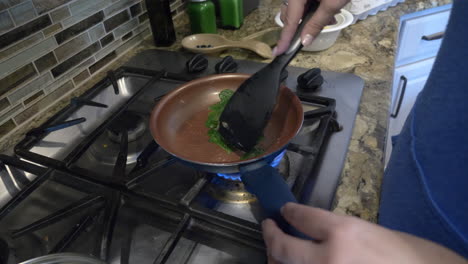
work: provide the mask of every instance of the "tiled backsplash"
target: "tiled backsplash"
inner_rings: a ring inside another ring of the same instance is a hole
[[[151,33],[144,0],[0,0],[0,139],[10,133],[58,99],[76,88],[126,51],[140,42]],[[185,9],[182,0],[171,0],[171,9],[174,17]]]

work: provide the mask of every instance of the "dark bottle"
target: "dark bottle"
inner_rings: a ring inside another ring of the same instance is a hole
[[[156,46],[170,46],[175,42],[176,38],[175,33],[169,2],[169,0],[145,0],[147,8],[149,20],[150,22],[154,40]]]

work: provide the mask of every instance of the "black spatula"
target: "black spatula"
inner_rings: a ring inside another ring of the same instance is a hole
[[[220,117],[220,121],[219,132],[227,142],[241,150],[248,152],[252,150],[261,136],[265,127],[269,120],[277,100],[277,96],[280,84],[281,73],[302,47],[300,35],[304,26],[318,6],[317,1],[311,1],[309,6],[303,17],[302,22],[298,27],[291,43],[290,47],[284,54],[277,56],[274,60],[241,84],[228,103]]]

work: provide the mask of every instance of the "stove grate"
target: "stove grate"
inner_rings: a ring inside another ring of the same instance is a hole
[[[200,173],[199,178],[183,196],[178,200],[154,193],[139,192],[137,187],[158,171],[174,163],[177,159],[168,155],[155,162],[148,162],[160,147],[151,139],[137,158],[136,166],[126,174],[126,162],[128,139],[124,130],[120,139],[119,158],[116,162],[110,179],[84,169],[71,166],[93,143],[127,108],[142,92],[163,79],[181,82],[191,80],[189,76],[161,71],[154,71],[135,68],[123,67],[107,77],[101,85],[114,84],[114,77],[126,74],[139,74],[152,77],[149,81],[117,111],[90,134],[62,160],[53,159],[31,152],[29,149],[54,129],[60,129],[67,116],[83,104],[99,107],[104,105],[94,105],[91,99],[95,93],[91,90],[80,97],[73,100],[71,105],[53,117],[37,132],[29,134],[15,148],[15,154],[46,167],[45,169],[7,156],[0,156],[0,161],[35,172],[39,176],[22,190],[0,210],[0,221],[50,177],[51,173],[58,171],[69,174],[70,178],[87,181],[110,190],[110,196],[93,196],[75,203],[71,208],[64,208],[60,215],[50,215],[16,231],[16,234],[24,233],[53,224],[86,205],[94,206],[95,210],[81,218],[78,225],[67,231],[61,240],[50,252],[59,252],[67,249],[97,216],[97,209],[104,209],[104,220],[100,229],[100,242],[93,253],[103,260],[108,260],[115,225],[123,202],[139,204],[145,209],[160,214],[177,214],[176,226],[167,242],[153,263],[165,263],[184,234],[189,231],[198,234],[194,239],[203,240],[208,236],[226,239],[263,252],[264,246],[259,226],[248,221],[200,206],[193,202],[210,180],[211,175]],[[311,161],[312,166],[315,166],[328,137],[340,129],[335,112],[335,100],[306,94],[298,94],[301,101],[321,106],[320,109],[304,112],[305,123],[316,121],[320,122],[318,129],[314,131],[314,144],[304,145],[292,142],[288,147],[288,151],[299,153]],[[293,182],[293,192],[298,198],[309,175],[304,173]],[[129,263],[130,252],[127,243],[121,247],[121,263]],[[273,161],[280,162],[284,152]],[[77,125],[72,122],[65,125]]]

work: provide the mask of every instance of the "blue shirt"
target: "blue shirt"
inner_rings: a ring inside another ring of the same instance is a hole
[[[423,90],[419,95],[393,150],[383,181],[379,217],[379,223],[386,227],[413,234],[440,243],[468,259],[468,0],[454,0],[452,12],[441,47],[429,78]]]

